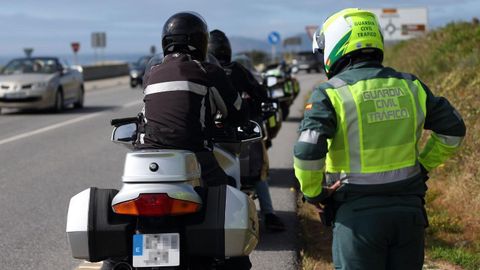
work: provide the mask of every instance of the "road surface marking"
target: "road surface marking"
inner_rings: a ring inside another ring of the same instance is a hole
[[[82,270],[93,269],[97,270],[101,269],[103,263],[102,262],[96,263],[92,263],[85,261],[76,268],[73,270]]]
[[[18,135],[7,138],[0,141],[0,145],[1,145],[16,141],[26,138],[53,130],[66,126],[86,120],[92,118],[96,117],[105,113],[105,112],[98,112],[82,116],[62,122],[48,126],[35,130]],[[126,108],[141,104],[144,102],[142,101],[134,101],[123,105],[119,108]]]

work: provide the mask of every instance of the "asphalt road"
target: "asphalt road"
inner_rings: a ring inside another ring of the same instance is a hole
[[[82,261],[72,259],[65,232],[66,214],[70,197],[90,186],[105,188],[119,188],[126,149],[109,141],[111,130],[109,119],[133,116],[143,107],[141,89],[131,90],[123,77],[122,80],[110,80],[88,83],[84,110],[68,109],[61,114],[33,111],[27,112],[3,111],[0,117],[0,269],[24,270],[75,269]],[[288,230],[282,233],[270,234],[262,231],[261,242],[252,256],[253,269],[296,269],[298,244],[297,239],[297,221],[295,211],[295,193],[290,189],[295,183],[292,172],[292,147],[296,139],[296,131],[304,98],[300,96],[292,107],[291,117],[284,124],[270,151],[272,180],[270,184],[274,205],[278,213],[287,223]],[[303,95],[322,78],[318,75],[299,75]]]

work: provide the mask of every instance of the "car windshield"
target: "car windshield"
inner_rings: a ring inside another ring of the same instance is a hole
[[[15,59],[9,62],[3,69],[1,73],[6,75],[31,73],[48,74],[53,73],[57,71],[57,65],[55,59],[45,58],[26,58],[24,59]]]
[[[137,62],[136,65],[139,67],[143,67],[143,68],[147,65],[149,61],[152,57],[153,56],[145,56],[141,57]]]
[[[298,54],[297,58],[302,61],[309,60],[314,60],[315,58],[314,54],[312,53],[307,53],[309,54],[303,53],[302,54]]]

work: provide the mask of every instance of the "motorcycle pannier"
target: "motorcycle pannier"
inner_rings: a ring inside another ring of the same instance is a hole
[[[83,259],[92,262],[97,262],[112,257],[118,257],[130,255],[132,246],[131,237],[134,223],[132,218],[128,216],[118,215],[113,212],[111,208],[111,203],[112,199],[118,192],[118,190],[110,189],[102,189],[91,187],[79,193],[71,198],[68,210],[67,223],[66,230],[73,257],[79,259]]]
[[[206,196],[204,211],[197,216],[195,224],[186,226],[186,234],[188,253],[192,255],[203,256],[208,256],[220,258],[226,257],[245,256],[252,252],[258,242],[259,224],[255,205],[252,199],[242,192],[230,186],[223,185],[208,188]]]

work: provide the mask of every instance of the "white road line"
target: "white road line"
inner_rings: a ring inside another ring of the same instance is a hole
[[[97,270],[101,269],[103,263],[102,262],[98,263],[91,263],[86,261],[84,262],[78,266],[73,270],[83,270],[92,269]]]
[[[105,113],[106,112],[97,112],[72,119],[35,130],[1,140],[0,141],[0,145],[6,144],[12,142],[39,134],[47,132],[56,129],[69,125],[83,121],[92,118],[96,117]],[[121,106],[121,108],[125,108],[134,106],[143,103],[142,101],[135,101],[128,103]]]

